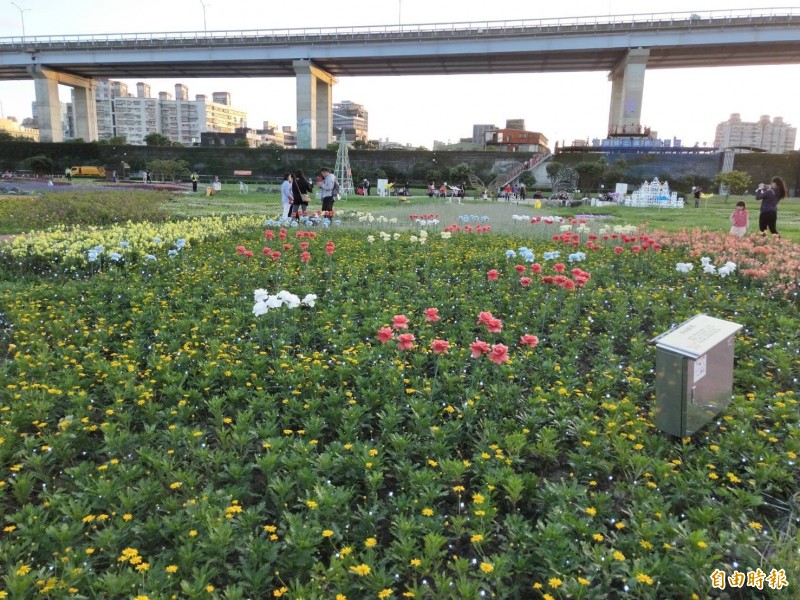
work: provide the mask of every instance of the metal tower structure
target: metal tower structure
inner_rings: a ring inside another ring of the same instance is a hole
[[[340,140],[334,172],[334,174],[339,184],[341,197],[346,199],[350,195],[354,194],[354,189],[352,177],[352,173],[350,165],[346,137],[343,128],[340,133]]]

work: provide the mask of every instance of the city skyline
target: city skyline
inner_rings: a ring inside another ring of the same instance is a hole
[[[350,101],[364,106],[369,113],[369,137],[431,148],[434,140],[456,142],[471,135],[473,123],[492,123],[501,128],[507,119],[524,118],[528,129],[544,133],[553,145],[606,137],[611,88],[606,72],[507,75],[455,75],[400,77],[341,78],[333,90],[333,102]],[[18,0],[19,12],[10,5],[0,18],[0,37],[21,37],[23,21],[26,36],[171,31],[207,31],[367,25],[407,25],[415,23],[617,15],[646,13],[642,3],[629,0],[566,0],[558,5],[524,6],[510,0],[497,0],[490,6],[468,6],[452,0],[441,0],[435,4],[414,0],[388,0],[380,3],[361,0],[341,0],[335,6],[316,0],[306,0],[303,13],[263,10],[265,3],[242,0],[229,0],[225,5],[191,0],[180,0],[166,6],[153,0],[140,0],[135,11],[121,17],[99,2],[75,0],[65,12],[55,0]],[[795,127],[800,123],[800,108],[789,94],[778,90],[800,75],[800,65],[650,70],[646,73],[641,123],[663,138],[679,138],[685,146],[713,144],[716,125],[738,112],[744,121],[757,121],[762,115],[779,116]],[[183,83],[195,93],[231,92],[233,105],[247,112],[249,127],[260,128],[264,120],[296,128],[295,81],[291,79],[145,79],[155,93],[172,89],[175,83]],[[32,81],[1,81],[2,117],[15,116],[20,122],[31,113],[30,102],[35,99]],[[672,12],[776,7],[769,3],[711,0],[695,2],[676,0],[670,5]],[[136,80],[114,77],[135,89]],[[62,88],[62,99],[69,97],[68,88]]]

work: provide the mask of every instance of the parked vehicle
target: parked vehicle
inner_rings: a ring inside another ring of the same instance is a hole
[[[106,172],[104,167],[100,166],[73,166],[71,169],[71,177],[82,177],[99,178],[106,179]]]

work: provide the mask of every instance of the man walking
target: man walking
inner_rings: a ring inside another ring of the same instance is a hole
[[[321,184],[322,206],[322,213],[333,213],[333,206],[336,198],[335,197],[338,191],[338,184],[335,177],[329,168],[325,167],[321,169],[321,175],[323,179]]]

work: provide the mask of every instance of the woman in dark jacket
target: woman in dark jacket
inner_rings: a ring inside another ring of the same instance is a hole
[[[766,229],[769,228],[770,233],[781,237],[776,228],[777,221],[778,203],[787,195],[785,182],[779,177],[773,177],[770,185],[760,184],[756,192],[756,198],[761,202],[759,218],[759,230],[762,236],[766,235]]]
[[[301,216],[307,216],[310,196],[313,185],[305,176],[302,169],[297,169],[292,185],[293,199],[293,203],[291,211],[291,216],[297,220]]]

